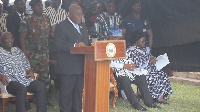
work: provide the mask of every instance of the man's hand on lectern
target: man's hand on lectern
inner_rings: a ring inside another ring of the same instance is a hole
[[[82,47],[86,45],[82,42],[79,42],[75,44],[75,47]]]

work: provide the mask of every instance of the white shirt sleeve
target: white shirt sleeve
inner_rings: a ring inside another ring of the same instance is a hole
[[[123,63],[116,63],[115,61],[111,61],[110,66],[111,67],[113,67],[117,69],[122,69],[124,65]]]

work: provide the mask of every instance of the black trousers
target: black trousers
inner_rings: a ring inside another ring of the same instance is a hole
[[[55,66],[52,64],[51,63],[49,67],[50,77],[50,81],[53,80],[54,82],[55,87],[56,89],[60,89],[60,81],[59,77],[60,79],[59,73],[58,75],[55,71]],[[50,90],[51,88],[51,83],[50,85]]]
[[[82,110],[82,96],[84,81],[84,75],[82,74],[75,74],[67,75],[69,74],[63,75],[65,74],[60,74],[60,96],[59,100],[60,112],[81,112]]]
[[[146,79],[147,78],[143,75],[139,76],[136,76],[134,81],[130,81],[130,79],[129,78],[125,76],[119,77],[117,78],[121,86],[121,87],[124,91],[128,100],[133,107],[137,107],[139,103],[137,99],[131,86],[131,84],[136,84],[138,87],[142,95],[144,100],[144,104],[147,105],[147,106],[152,104],[153,103],[154,103],[153,99],[150,94],[147,83]]]
[[[6,88],[8,92],[8,93],[12,94],[16,96],[16,101],[15,99],[16,105],[16,112],[25,112],[25,103],[27,91],[33,93],[35,93],[36,97],[36,100],[37,112],[47,112],[46,97],[45,85],[41,82],[37,80],[32,81],[28,87],[26,87],[20,83],[15,81],[13,81],[9,82],[9,84]]]

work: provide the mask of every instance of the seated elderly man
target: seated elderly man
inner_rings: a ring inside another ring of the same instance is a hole
[[[145,45],[145,41],[144,40],[140,41],[142,40],[139,41],[143,43],[134,43],[139,40],[137,39],[144,38],[143,33],[136,30],[138,32],[133,32],[133,38],[131,38],[131,42],[130,47],[127,48],[126,53],[126,59],[124,59],[112,60],[110,66],[115,68],[115,70],[117,78],[116,78],[118,82],[119,82],[122,89],[123,89],[126,96],[131,105],[136,109],[142,111],[147,111],[147,109],[140,105],[137,99],[131,86],[131,84],[136,84],[140,91],[142,95],[144,100],[144,104],[148,107],[152,108],[156,108],[160,109],[162,107],[160,107],[155,104],[148,88],[148,85],[145,74],[147,74],[142,70],[140,69],[139,71],[138,68],[138,63],[142,61],[134,61],[134,56],[136,53],[135,51],[134,53],[132,47],[138,45],[136,46],[143,45],[143,46]],[[141,48],[139,53],[137,53],[138,55],[147,54],[142,52],[142,48]],[[143,58],[142,58],[143,60],[145,59]],[[137,71],[139,72],[134,72]],[[138,46],[137,48],[139,48]],[[142,65],[141,63],[140,65]]]
[[[117,77],[117,82],[118,80],[120,84],[125,93],[127,98],[130,103],[136,110],[143,111],[147,111],[147,109],[141,105],[139,103],[137,99],[131,86],[131,84],[136,84],[138,87],[142,95],[144,100],[144,104],[148,107],[152,108],[156,108],[161,109],[161,107],[157,106],[154,102],[152,97],[151,96],[149,91],[148,86],[146,79],[147,78],[143,75],[130,76],[129,74],[123,74],[126,72],[119,71],[123,69],[130,70],[130,71],[134,69],[135,69],[135,64],[127,64],[119,63],[120,61],[120,59],[118,60],[111,61],[111,62],[110,66],[115,68],[116,73]],[[132,78],[134,77],[134,80],[131,81],[129,78],[133,77]]]
[[[37,80],[34,80],[34,76],[30,66],[29,62],[24,54],[20,49],[16,47],[12,47],[14,42],[14,40],[13,35],[9,32],[5,32],[1,34],[0,42],[1,40],[0,55],[0,80],[4,86],[5,85],[6,85],[7,92],[16,96],[16,112],[25,112],[25,103],[27,91],[33,93],[35,93],[36,96],[37,112],[47,112],[46,100],[45,85],[41,82]]]

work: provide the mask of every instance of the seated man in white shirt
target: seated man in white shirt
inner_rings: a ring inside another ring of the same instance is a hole
[[[129,72],[129,73],[126,71],[131,71],[135,69],[135,64],[131,63],[129,63],[128,58],[126,59],[120,59],[111,61],[111,62],[110,66],[115,68],[117,79],[116,79],[120,84],[121,88],[123,89],[128,100],[133,107],[138,110],[143,111],[147,111],[147,109],[141,105],[139,103],[137,99],[131,86],[131,84],[136,84],[140,91],[144,100],[144,104],[148,107],[152,108],[156,108],[160,109],[162,107],[157,106],[154,102],[152,97],[151,96],[149,91],[148,86],[145,75],[136,75]]]
[[[7,92],[16,96],[16,112],[25,112],[25,103],[27,91],[33,93],[35,93],[36,96],[37,112],[47,112],[46,100],[45,85],[41,82],[37,80],[34,80],[34,75],[31,69],[29,62],[24,54],[20,49],[16,47],[12,47],[14,42],[14,40],[13,35],[9,32],[5,32],[1,34],[0,42],[1,40],[0,55],[0,80],[4,86],[5,85],[6,85]]]

